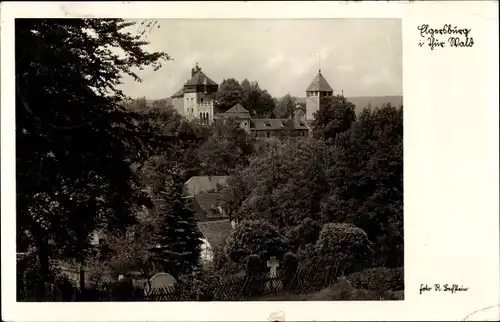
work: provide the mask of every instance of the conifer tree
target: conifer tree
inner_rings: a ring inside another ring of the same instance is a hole
[[[183,275],[189,274],[198,270],[199,266],[201,239],[201,234],[197,228],[193,210],[192,210],[188,201],[184,198],[183,191],[184,184],[183,175],[184,171],[177,166],[175,166],[169,171],[169,175],[160,194],[163,200],[159,208],[159,217],[158,228],[154,237],[158,250],[158,262],[161,268],[166,272],[176,277]]]

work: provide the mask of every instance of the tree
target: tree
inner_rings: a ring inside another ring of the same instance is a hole
[[[139,271],[143,277],[148,280],[156,273],[154,264],[155,260],[154,255],[148,250],[154,246],[154,233],[158,228],[158,218],[150,214],[143,220],[139,221],[136,225],[129,227],[125,233],[119,233],[108,235],[103,246],[107,251],[108,256],[104,256],[100,262],[101,265],[109,267],[109,270],[113,272],[115,276],[128,274],[132,271]]]
[[[136,24],[119,19],[18,19],[15,26],[16,78],[16,111],[17,233],[27,233],[38,257],[43,276],[50,276],[50,259],[57,255],[82,260],[89,248],[89,234],[97,228],[109,230],[122,229],[134,222],[135,207],[141,203],[140,185],[137,178],[130,168],[131,147],[140,146],[138,141],[152,139],[141,136],[141,132],[132,119],[119,105],[126,97],[118,88],[124,75],[128,75],[137,81],[141,80],[134,70],[150,67],[156,70],[161,67],[161,61],[171,59],[166,53],[160,52],[149,53],[142,48],[147,43],[140,34],[136,36],[126,30]],[[113,48],[118,49],[121,54],[116,53]]]
[[[253,143],[249,135],[238,125],[231,122],[227,124],[215,124],[215,129],[214,134],[207,139],[197,150],[197,156],[201,169],[202,175],[227,175],[230,171],[235,169],[239,165],[244,165],[248,164],[248,157],[254,152]]]
[[[278,102],[275,109],[275,114],[277,118],[289,118],[289,117],[293,118],[294,116],[297,103],[296,99],[289,94],[286,94],[285,96],[278,100]]]
[[[216,107],[221,111],[225,111],[229,109],[238,103],[242,103],[243,94],[243,90],[241,85],[237,80],[233,78],[224,79],[220,85],[218,90],[215,96]]]
[[[242,91],[242,102],[246,104],[248,103],[249,97],[251,90],[251,84],[249,80],[248,79],[244,79],[241,83]]]
[[[160,206],[159,215],[158,229],[154,234],[154,243],[159,246],[157,260],[164,271],[169,273],[176,277],[189,274],[198,270],[200,265],[201,239],[201,234],[197,228],[193,210],[189,207],[183,194],[184,189],[183,170],[174,165],[169,172],[169,178],[165,181],[165,185],[160,194],[164,196]]]
[[[280,234],[277,228],[273,226],[265,220],[242,220],[227,238],[224,245],[224,251],[234,262],[241,262],[251,255],[259,255],[261,259],[266,260],[271,256],[275,256],[279,259],[288,250],[286,238]]]
[[[316,243],[316,251],[319,257],[323,259],[327,262],[333,264],[346,273],[356,271],[368,264],[372,256],[371,243],[366,233],[361,229],[351,224],[341,223],[329,223],[324,225],[320,232],[319,237]]]
[[[402,108],[396,108],[388,105],[380,109],[371,110],[365,109],[349,130],[340,134],[335,143],[334,152],[331,157],[333,166],[328,170],[328,179],[331,183],[331,190],[329,196],[324,200],[322,213],[326,222],[331,221],[352,223],[364,230],[375,244],[376,258],[382,261],[373,265],[378,266],[400,267],[403,263],[403,114]]]
[[[337,95],[338,96],[327,97],[322,99],[321,107],[315,114],[315,119],[313,123],[313,133],[315,137],[327,140],[334,141],[337,135],[349,129],[352,124],[356,119],[355,110],[355,105],[348,101],[343,96]]]
[[[271,112],[275,109],[275,103],[272,97],[267,91],[260,88],[258,82],[251,82],[248,94],[247,99],[243,101],[246,107],[252,115],[259,117],[269,117]]]
[[[251,157],[249,166],[234,173],[235,179],[229,181],[227,186],[222,193],[225,206],[229,207],[237,219],[260,219],[265,218],[271,220],[277,227],[286,229],[298,225],[306,218],[319,219],[321,209],[320,202],[329,191],[329,186],[326,180],[326,175],[329,162],[326,145],[321,141],[309,138],[279,142],[263,150],[262,154]],[[241,190],[245,193],[240,194],[237,190]]]

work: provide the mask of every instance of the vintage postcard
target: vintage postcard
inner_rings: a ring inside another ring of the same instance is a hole
[[[498,8],[497,2],[358,1],[312,2],[91,2],[1,3],[2,193],[2,319],[9,321],[182,321],[498,320],[500,314],[498,179]]]

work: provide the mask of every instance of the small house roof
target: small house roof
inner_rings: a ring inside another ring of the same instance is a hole
[[[228,176],[192,176],[185,184],[187,194],[193,196],[202,193],[206,192],[217,191],[218,185],[225,186]]]
[[[277,130],[290,129],[305,130],[309,130],[307,124],[303,121],[287,119],[251,119],[250,126],[250,130]]]
[[[237,103],[237,104],[230,108],[230,109],[223,113],[218,113],[215,118],[220,119],[230,118],[239,119],[247,119],[251,118],[249,111],[242,106],[241,104]]]
[[[226,238],[232,232],[232,228],[231,224],[229,220],[218,220],[216,221],[198,222],[197,225],[202,234],[208,242],[212,248],[221,246]]]
[[[220,193],[212,192],[214,193],[203,193],[197,194],[193,197],[200,208],[207,216],[208,217],[221,216],[217,211],[214,215],[214,211],[219,205],[219,201],[221,196]]]
[[[224,113],[248,113],[250,112],[239,103],[236,104]]]

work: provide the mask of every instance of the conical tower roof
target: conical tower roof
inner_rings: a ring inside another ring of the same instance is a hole
[[[333,92],[333,90],[324,77],[321,73],[320,69],[318,73],[309,86],[306,90],[306,92],[320,91],[321,92]]]

